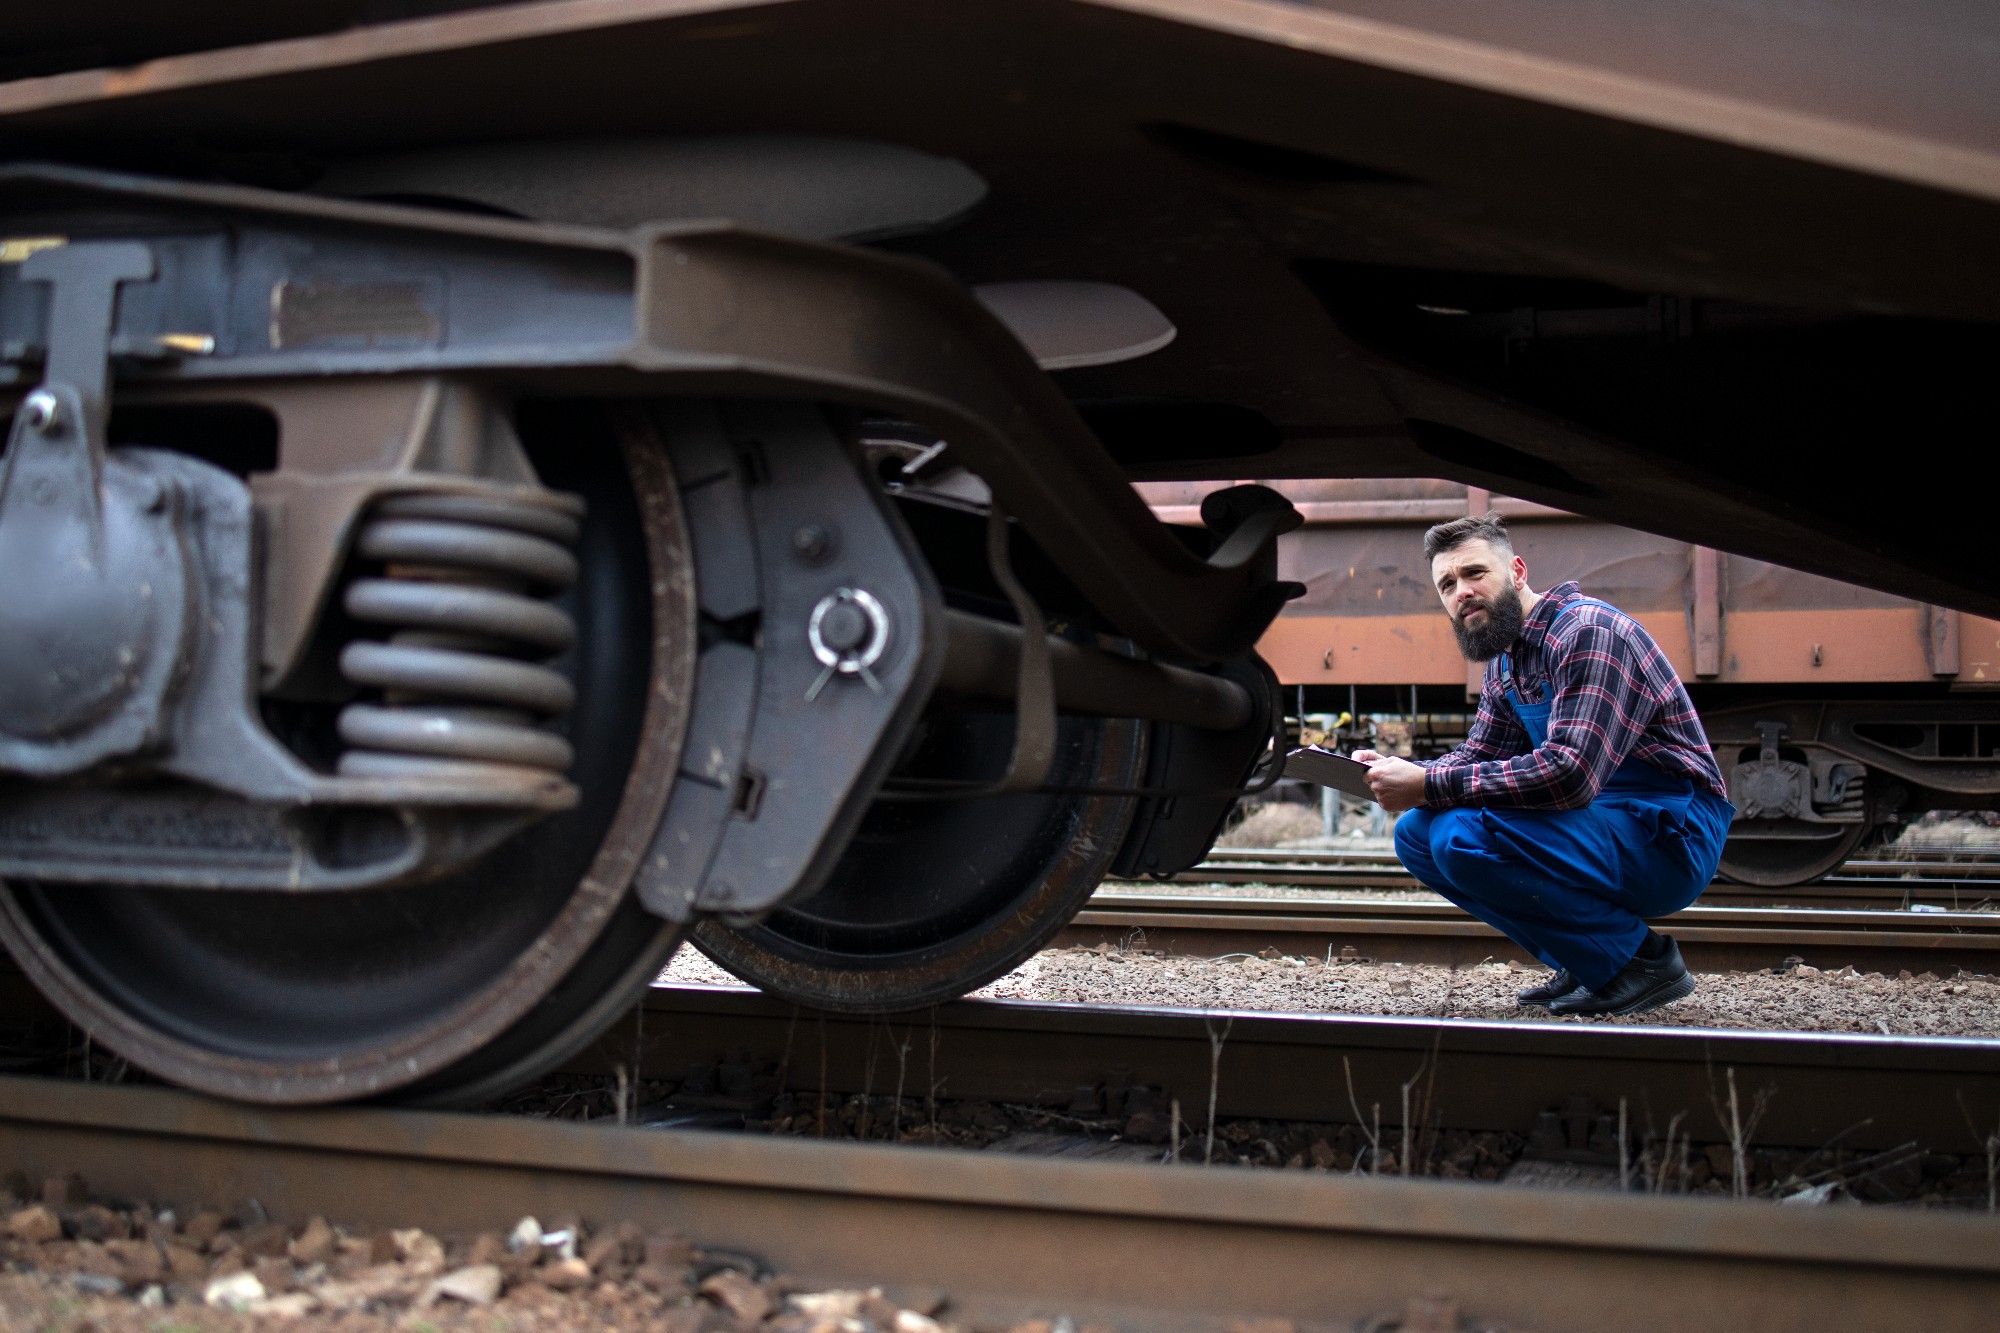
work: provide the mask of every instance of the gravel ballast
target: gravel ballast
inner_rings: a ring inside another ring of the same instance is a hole
[[[526,1216],[507,1229],[472,1235],[433,1235],[420,1229],[354,1230],[316,1217],[302,1227],[269,1221],[257,1206],[176,1208],[90,1198],[80,1178],[49,1180],[35,1200],[20,1197],[27,1182],[11,1179],[0,1196],[0,1333],[179,1333],[272,1328],[349,1333],[523,1333],[527,1330],[612,1330],[616,1333],[976,1333],[952,1317],[948,1293],[930,1290],[820,1288],[774,1271],[756,1256],[701,1247],[676,1234],[605,1219],[595,1225],[570,1217],[548,1225]],[[1050,1333],[1054,1320],[978,1328],[977,1333]]]
[[[1544,1010],[1519,1008],[1515,993],[1548,975],[1495,962],[1457,971],[1443,966],[1332,962],[1308,958],[1231,957],[1206,959],[1141,950],[1057,949],[1042,952],[974,995],[1048,1002],[1480,1019],[1528,1022],[1594,1022],[1740,1029],[1984,1037],[2000,1036],[2000,982],[1985,976],[1940,977],[1930,973],[1896,976],[1799,966],[1780,972],[1704,974],[1693,996],[1642,1016],[1620,1019],[1554,1019]],[[705,984],[742,984],[692,949],[683,949],[662,976],[664,981]]]

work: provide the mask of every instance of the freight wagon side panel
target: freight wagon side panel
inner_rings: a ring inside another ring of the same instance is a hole
[[[1867,684],[1945,681],[1971,686],[2000,681],[2000,622],[1939,609],[1851,584],[1482,492],[1471,498],[1504,514],[1533,586],[1543,589],[1570,579],[1636,617],[1660,643],[1685,681],[1733,684]],[[1307,587],[1266,634],[1259,649],[1287,685],[1444,685],[1472,679],[1429,581],[1420,546],[1425,527],[1467,512],[1468,488],[1444,481],[1267,481],[1296,502],[1308,523],[1280,541],[1281,575]],[[1188,521],[1210,484],[1146,484],[1140,488],[1164,520]],[[1717,645],[1699,661],[1696,641],[1706,613]]]

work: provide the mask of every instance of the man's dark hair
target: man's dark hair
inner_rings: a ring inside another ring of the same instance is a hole
[[[1513,550],[1504,519],[1494,510],[1481,515],[1469,515],[1433,526],[1427,530],[1424,540],[1424,554],[1427,561],[1468,542],[1478,540],[1487,541],[1497,549],[1511,554]]]

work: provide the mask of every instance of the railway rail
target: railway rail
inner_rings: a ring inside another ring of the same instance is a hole
[[[1396,1123],[1402,1088],[1420,1071],[1436,1068],[1431,1120],[1448,1127],[1530,1133],[1543,1115],[1588,1105],[1591,1115],[1615,1114],[1622,1098],[1634,1118],[1649,1113],[1660,1126],[1679,1113],[1697,1141],[1726,1134],[1713,1100],[1731,1069],[1746,1096],[1761,1089],[1768,1104],[1755,1136],[1760,1143],[1812,1149],[1835,1140],[1860,1151],[1914,1144],[1962,1153],[1982,1143],[1972,1126],[2000,1122],[2000,1039],[1832,1034],[1325,1014],[1298,1014],[970,999],[900,1018],[807,1011],[743,986],[667,985],[649,991],[641,1024],[620,1025],[568,1064],[572,1072],[654,1071],[677,1077],[727,1056],[734,1067],[782,1072],[785,1087],[888,1094],[897,1074],[893,1046],[909,1041],[905,1081],[912,1092],[991,1101],[1067,1104],[1120,1087],[1147,1087],[1180,1101],[1190,1123],[1200,1123],[1212,1088],[1218,1117],[1350,1121],[1353,1106],[1381,1105],[1383,1124]]]
[[[1464,967],[1489,959],[1532,961],[1504,935],[1448,903],[1359,898],[1253,898],[1102,888],[1059,938],[1066,946],[1127,942],[1141,934],[1147,947],[1211,956],[1266,951]],[[1658,923],[1675,937],[1689,966],[1698,972],[1746,971],[1784,966],[1794,958],[1827,968],[1851,966],[1864,971],[2000,971],[2000,914],[1982,912],[1869,910],[1697,905]]]
[[[1419,889],[1390,852],[1216,848],[1204,863],[1177,877],[1174,890],[1128,882],[1104,885],[1058,940],[1066,946],[1128,943],[1141,933],[1147,946],[1209,956],[1270,950],[1456,966],[1519,956],[1520,951],[1496,931],[1447,903],[1371,896],[1369,891]],[[1906,859],[1851,862],[1840,878],[1799,889],[1776,890],[1717,882],[1696,905],[1674,916],[1670,927],[1691,967],[1701,971],[1757,970],[1804,958],[1816,965],[1875,971],[1993,971],[2000,962],[2000,914],[1992,911],[2000,862],[1921,852]],[[1204,883],[1329,890],[1326,896],[1207,896],[1191,889]]]
[[[1889,856],[1851,858],[1841,866],[1841,875],[1869,877],[1920,877],[1942,873],[2000,879],[2000,857],[1988,851],[1965,853],[1931,849],[1916,849]],[[1321,866],[1399,865],[1393,851],[1375,850],[1216,847],[1212,849],[1201,868],[1222,867],[1240,863],[1278,863]]]
[[[2000,899],[2000,861],[1990,856],[1964,857],[1933,853],[1895,859],[1879,858],[1848,861],[1837,873],[1815,883],[1788,889],[1741,885],[1718,879],[1703,895],[1703,903],[1817,907],[1902,907],[1920,903],[1969,910]],[[1390,851],[1217,848],[1201,863],[1179,874],[1161,877],[1161,882],[1192,884],[1260,884],[1298,888],[1411,889],[1418,887]]]
[[[382,1108],[257,1108],[162,1089],[0,1077],[0,1166],[36,1177],[80,1171],[99,1193],[155,1200],[257,1199],[274,1218],[469,1231],[504,1225],[523,1212],[681,1228],[705,1245],[741,1248],[804,1280],[848,1285],[915,1284],[947,1291],[951,1322],[979,1324],[1059,1312],[1134,1328],[1209,1328],[1230,1317],[1291,1318],[1302,1330],[1396,1326],[1420,1297],[1481,1327],[1672,1329],[1717,1317],[1772,1330],[1864,1326],[1986,1327],[2000,1288],[2000,1252],[1991,1218],[1898,1210],[1777,1208],[1720,1201],[1284,1172],[1075,1161]],[[1038,1099],[1119,1074],[1177,1090],[1190,1103],[1213,1087],[1219,1114],[1339,1115],[1348,1068],[1363,1102],[1391,1097],[1418,1065],[1433,1063],[1445,1120],[1546,1126],[1551,1108],[1618,1100],[1710,1117],[1719,1070],[1770,1094],[1760,1135],[1773,1142],[1940,1143],[1965,1151],[1966,1117],[2000,1113],[1993,1042],[1825,1037],[1150,1011],[963,1001],[935,1012],[925,1076],[959,1094]],[[647,997],[645,1038],[605,1037],[576,1066],[634,1062],[684,1068],[734,1044],[789,1063],[797,1082],[861,1090],[883,1019],[812,1016],[743,989],[657,988]]]

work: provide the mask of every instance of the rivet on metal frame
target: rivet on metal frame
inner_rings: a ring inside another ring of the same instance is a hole
[[[37,389],[26,397],[22,405],[22,410],[27,428],[45,436],[51,436],[59,433],[62,422],[60,399],[45,389]]]

